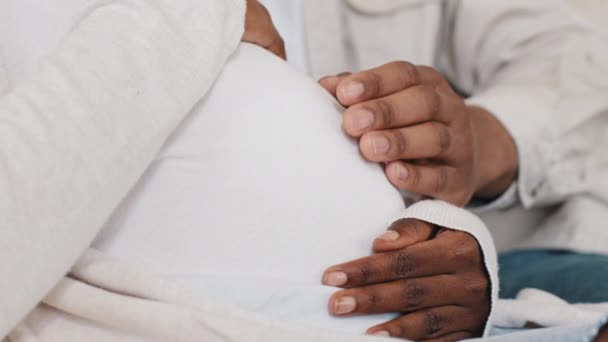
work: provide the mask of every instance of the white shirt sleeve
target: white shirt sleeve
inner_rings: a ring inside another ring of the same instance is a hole
[[[549,0],[532,1],[518,0],[491,1],[475,0],[450,2],[449,9],[451,24],[446,46],[450,47],[442,56],[449,77],[462,91],[473,95],[467,103],[487,108],[503,123],[513,136],[519,151],[520,167],[517,185],[518,199],[525,207],[549,205],[561,202],[575,194],[587,193],[604,199],[608,197],[608,184],[602,184],[600,174],[607,172],[608,156],[601,148],[608,144],[608,83],[605,76],[608,69],[608,45],[573,11],[561,2]]]
[[[6,333],[33,308],[70,268],[91,242],[113,210],[138,179],[166,139],[198,100],[204,96],[242,36],[245,8],[244,0],[200,1],[148,0],[144,1],[97,1],[74,27],[56,52],[42,64],[38,73],[0,99],[0,228],[0,273],[2,277],[0,284],[0,337]]]

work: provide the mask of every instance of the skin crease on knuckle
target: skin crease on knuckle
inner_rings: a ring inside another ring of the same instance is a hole
[[[383,94],[385,87],[384,82],[384,78],[376,72],[370,72],[366,74],[366,77],[363,81],[365,85],[365,91],[367,96],[371,98],[376,98]]]
[[[443,330],[444,323],[444,318],[436,313],[435,311],[430,310],[425,313],[425,319],[424,321],[426,333],[429,337],[437,334]]]
[[[393,274],[395,278],[400,279],[404,279],[408,277],[415,269],[415,264],[410,255],[406,251],[400,250],[402,251],[394,252],[392,257],[391,268]]]
[[[405,288],[402,292],[402,297],[401,299],[403,303],[403,307],[411,310],[420,307],[424,300],[428,295],[428,291],[423,287],[419,285],[417,281],[408,281]]]
[[[394,153],[398,159],[400,155],[401,156],[405,155],[407,153],[408,145],[407,136],[401,131],[403,130],[396,130],[391,133],[393,137],[392,139],[395,143],[396,147]]]
[[[438,157],[443,155],[447,155],[452,145],[452,138],[451,133],[447,126],[443,124],[436,122],[434,124],[436,128],[437,135],[437,139],[439,146],[439,153]]]
[[[420,78],[419,73],[416,67],[412,64],[408,62],[402,61],[392,62],[392,66],[397,70],[400,77],[401,83],[403,88],[407,88],[420,83]]]
[[[441,111],[441,100],[440,96],[434,88],[429,86],[421,86],[420,90],[421,92],[419,99],[425,103],[422,108],[427,108],[425,118],[428,120],[426,121],[434,119]]]
[[[377,112],[381,119],[381,127],[386,128],[394,127],[394,123],[397,121],[396,118],[397,113],[394,108],[391,102],[385,99],[381,99],[376,101]]]

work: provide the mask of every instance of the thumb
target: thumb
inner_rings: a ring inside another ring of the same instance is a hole
[[[333,76],[326,76],[322,78],[318,81],[320,85],[328,91],[332,96],[337,97],[337,90],[338,86],[342,81],[345,77],[349,76],[353,73],[348,72],[344,72]]]
[[[373,245],[374,251],[378,253],[392,251],[420,243],[431,239],[435,236],[437,229],[435,225],[416,219],[408,218],[395,221],[384,234],[375,239]]]

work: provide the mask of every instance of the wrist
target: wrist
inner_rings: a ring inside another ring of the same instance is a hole
[[[476,185],[474,197],[484,200],[491,200],[501,196],[504,192],[508,190],[512,183],[516,180],[519,167],[519,160],[517,148],[513,138],[508,131],[498,119],[488,111],[480,107],[473,106],[469,106],[469,110],[472,118],[472,127],[475,139],[475,155],[478,171],[478,180]]]

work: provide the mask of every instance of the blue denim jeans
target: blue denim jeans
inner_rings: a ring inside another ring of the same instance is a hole
[[[571,303],[589,303],[608,302],[608,256],[555,251],[533,250],[529,251],[519,251],[499,256],[500,298],[514,298],[521,289],[528,288],[537,288],[553,294]]]
[[[528,288],[537,288],[556,295],[571,303],[587,303],[608,302],[608,256],[539,250],[532,250],[508,253],[499,257],[499,268],[501,285],[500,294],[502,298],[514,298],[521,289]],[[483,341],[505,342],[551,342],[592,341],[602,326],[606,323],[607,319],[596,322],[540,329],[494,329],[491,337],[483,339]]]

